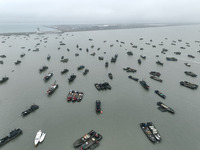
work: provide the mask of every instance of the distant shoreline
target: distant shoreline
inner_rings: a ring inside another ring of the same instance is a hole
[[[0,36],[5,36],[18,35],[26,35],[33,34],[37,34],[37,32],[12,32],[10,33],[0,33]],[[60,32],[50,31],[45,31],[43,32],[38,34],[38,35],[41,34],[51,34],[58,33]]]
[[[144,28],[159,27],[176,26],[192,25],[196,25],[200,24],[200,23],[186,24],[177,24],[179,23],[173,24],[154,24],[150,23],[152,24],[96,24],[88,24],[84,25],[80,24],[64,25],[60,25],[44,26],[46,27],[58,30],[62,32],[73,32],[90,31],[94,31],[111,30],[127,29]]]
[[[154,24],[155,25],[151,24],[101,24],[95,25],[91,24],[85,25],[73,24],[75,25],[61,25],[45,26],[47,27],[58,30],[62,32],[73,32],[90,31],[94,31],[111,30],[127,29],[142,28],[156,27],[169,26],[166,24],[158,24],[160,25]]]
[[[4,36],[19,35],[39,34],[53,34],[57,33],[72,32],[78,32],[91,31],[95,31],[112,30],[128,29],[143,28],[160,27],[175,26],[192,25],[197,25],[200,23],[192,24],[100,24],[96,25],[92,24],[81,25],[83,24],[62,25],[44,25],[42,26],[49,28],[57,30],[55,31],[45,31],[40,33],[34,32],[18,32],[4,33],[0,33],[0,36]]]

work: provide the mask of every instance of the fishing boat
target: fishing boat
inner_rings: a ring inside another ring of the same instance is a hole
[[[96,131],[92,130],[80,138],[76,140],[73,144],[74,147],[76,148],[82,145],[83,144],[89,139],[93,136],[94,136],[95,132]]]
[[[95,56],[96,53],[94,51],[91,55],[90,53],[91,56]]]
[[[107,82],[103,82],[105,83],[98,83],[100,84],[96,83],[93,85],[95,86],[97,90],[107,90],[107,89],[111,90],[111,87],[109,83]]]
[[[6,55],[0,55],[1,58],[6,58]]]
[[[173,114],[176,112],[171,108],[165,104],[161,102],[157,102],[158,107],[159,105],[158,109],[163,112],[166,112],[167,111]]]
[[[133,54],[133,52],[132,51],[128,51],[127,54],[127,55],[132,56]]]
[[[83,73],[83,75],[86,75],[89,71],[89,69],[85,69]]]
[[[61,74],[64,74],[68,72],[70,70],[66,69],[63,69],[65,70],[61,71]]]
[[[109,83],[107,82],[102,83],[101,86],[104,87],[102,88],[106,90],[107,89],[111,90],[111,87]]]
[[[47,134],[43,132],[40,138],[40,141],[38,142],[42,143],[44,140],[46,135]]]
[[[179,55],[182,53],[180,52],[174,52],[174,54]]]
[[[173,57],[166,57],[166,60],[171,61],[177,61],[177,58]]]
[[[195,56],[194,56],[190,54],[189,53],[188,57],[193,58],[195,58]]]
[[[108,62],[105,62],[105,67],[107,68],[109,64]]]
[[[100,85],[97,83],[95,83],[94,86],[95,86],[97,90],[101,90]]]
[[[134,77],[130,75],[130,76],[127,77],[133,80],[138,82],[139,79]]]
[[[197,89],[198,87],[198,85],[196,84],[191,83],[187,81],[181,81],[180,84],[181,85],[191,89]]]
[[[146,123],[140,123],[140,126],[142,130],[147,137],[152,143],[156,143],[156,140],[154,136],[150,130]]]
[[[151,131],[155,138],[157,142],[160,142],[161,141],[161,137],[158,131],[155,126],[152,122],[147,122],[147,126],[148,126],[150,131]]]
[[[94,150],[98,145],[99,147],[100,140],[103,138],[102,135],[96,132],[95,132],[93,136],[90,138],[83,144],[79,147],[79,150]]]
[[[192,66],[188,63],[183,63],[188,67]]]
[[[9,77],[5,77],[7,76],[3,77],[0,81],[0,85],[1,84],[5,82],[9,79]]]
[[[35,146],[37,146],[39,144],[42,133],[42,132],[43,131],[39,130],[36,135],[34,142]]]
[[[60,62],[67,63],[69,59],[67,58],[63,59],[61,59]]]
[[[115,63],[117,60],[117,56],[119,55],[114,55],[116,56],[111,58],[111,63]]]
[[[57,85],[55,80],[54,84],[51,85],[49,89],[48,89],[46,93],[49,95],[53,93],[58,87],[58,83]]]
[[[158,90],[155,90],[155,93],[161,97],[165,99],[167,97],[165,95]]]
[[[75,102],[77,99],[78,95],[78,91],[74,91],[72,98],[72,102]]]
[[[24,53],[20,55],[21,58],[25,56],[25,53]]]
[[[77,102],[80,102],[82,99],[84,95],[84,93],[82,92],[78,92]]]
[[[142,55],[139,56],[143,59],[146,59],[146,56]]]
[[[137,70],[129,67],[124,68],[122,69],[126,71],[126,72],[130,72],[134,73],[138,71]]]
[[[100,100],[96,100],[96,112],[99,113],[101,112],[101,101]]]
[[[50,60],[51,56],[49,54],[47,57],[47,60]]]
[[[104,57],[100,56],[97,58],[100,60],[104,60]]]
[[[163,80],[155,76],[150,76],[150,78],[160,82],[164,81]]]
[[[15,65],[17,65],[21,63],[20,59],[19,61],[18,59],[15,63]]]
[[[38,109],[39,107],[39,106],[34,104],[30,106],[31,107],[21,113],[21,116],[25,117],[26,116],[32,112]]]
[[[113,77],[112,73],[108,73],[108,76],[112,81]]]
[[[149,89],[149,87],[145,81],[143,80],[139,82],[141,83],[140,84],[147,90]]]
[[[4,137],[5,138],[0,139],[0,147],[4,145],[12,140],[22,134],[22,130],[18,128],[19,129],[15,129],[10,132],[9,135]]]
[[[99,142],[93,137],[91,138],[86,142],[79,147],[79,150],[91,150],[89,149],[94,150],[99,144]]]
[[[41,73],[48,69],[48,66],[44,65],[46,66],[42,66],[39,70],[40,74]]]
[[[142,61],[140,60],[142,59],[138,59],[138,64],[141,64]]]
[[[67,97],[67,101],[73,100],[72,99],[74,91],[72,90],[70,90]]]
[[[76,75],[72,74],[68,80],[70,82],[74,81],[74,80],[76,77]]]
[[[192,77],[196,77],[198,76],[194,73],[190,71],[187,71],[183,72],[187,75],[188,75]]]
[[[43,79],[44,81],[48,81],[53,75],[53,73],[51,72],[47,74],[46,74],[44,78]]]
[[[163,66],[163,63],[159,61],[157,61],[156,64]]]
[[[160,73],[155,71],[151,71],[150,74],[151,75],[155,76],[160,77],[161,74]]]
[[[80,65],[77,69],[77,70],[81,70],[85,68],[85,66],[84,65]]]

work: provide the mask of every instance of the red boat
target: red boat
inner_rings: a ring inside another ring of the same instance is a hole
[[[75,102],[77,99],[78,95],[78,91],[76,91],[73,93],[72,102]]]
[[[58,83],[57,85],[55,81],[53,85],[51,85],[51,86],[47,91],[46,93],[49,95],[53,93],[58,87]]]
[[[72,90],[70,90],[67,97],[67,101],[73,100],[72,99],[74,91]]]

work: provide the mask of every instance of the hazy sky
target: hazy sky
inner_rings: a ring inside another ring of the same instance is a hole
[[[178,22],[200,22],[200,0],[0,0],[0,23],[21,23],[25,22],[30,23],[34,22],[37,23],[66,23],[70,24],[77,23],[155,23]]]

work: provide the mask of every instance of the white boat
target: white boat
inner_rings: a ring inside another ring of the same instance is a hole
[[[43,132],[40,138],[40,142],[39,140],[40,143],[44,141],[46,135],[47,134]]]
[[[39,130],[36,135],[34,143],[36,147],[38,144],[39,144],[42,133],[42,132],[43,131]]]

